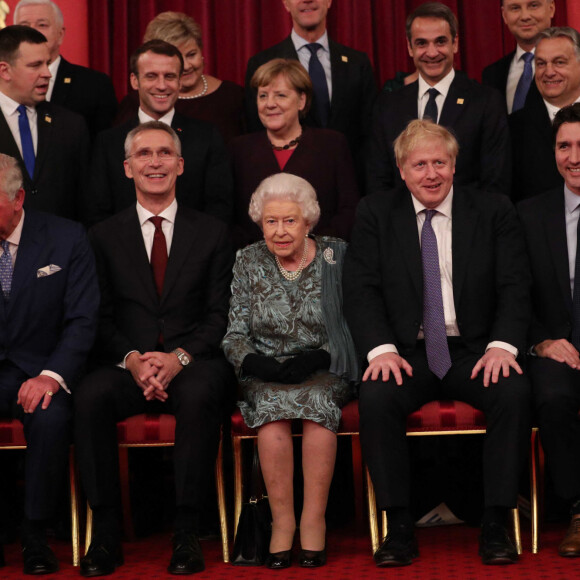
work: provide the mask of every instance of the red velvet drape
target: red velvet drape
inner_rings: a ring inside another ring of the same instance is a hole
[[[181,11],[191,15],[201,24],[204,38],[204,52],[207,73],[242,84],[247,60],[251,55],[283,39],[291,29],[290,19],[280,0],[88,0],[90,24],[90,46],[91,66],[111,74],[119,97],[126,95],[128,79],[128,56],[140,43],[147,24],[157,13],[167,10]],[[329,34],[337,41],[366,52],[374,65],[378,84],[382,84],[399,70],[409,70],[411,66],[407,55],[404,26],[406,15],[424,0],[334,0],[329,16]],[[500,0],[444,0],[458,15],[460,26],[457,66],[466,71],[469,76],[479,79],[484,66],[496,60],[514,48],[513,39],[503,24],[500,12]],[[567,21],[567,0],[556,0],[556,13],[553,25],[564,25]]]

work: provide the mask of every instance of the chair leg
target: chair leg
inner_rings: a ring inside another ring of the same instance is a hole
[[[232,437],[232,444],[234,464],[234,540],[236,536],[239,520],[241,513],[243,497],[242,463],[243,459],[242,454],[242,439],[238,437]]]
[[[384,541],[387,535],[388,531],[388,527],[387,514],[386,510],[382,510],[381,512],[382,516],[381,518],[382,522],[382,535],[381,540]]]
[[[74,456],[74,450],[72,445],[69,452],[69,470],[70,490],[71,512],[71,532],[73,560],[73,566],[77,568],[80,564],[80,543],[79,520],[79,501],[76,482],[77,481],[76,472],[76,466]]]
[[[379,547],[379,538],[377,514],[376,498],[371,478],[367,467],[365,465],[365,470],[367,489],[367,496],[368,514],[370,531],[373,556]]]
[[[88,551],[92,540],[92,531],[93,517],[93,513],[88,501],[87,500],[86,507],[86,523],[85,546],[85,556]]]
[[[519,515],[519,511],[517,507],[511,510],[512,512],[513,529],[515,546],[518,554],[521,555],[522,551],[521,532]]]
[[[223,476],[223,438],[220,434],[220,440],[216,462],[215,471],[216,488],[218,501],[218,505],[220,520],[220,528],[221,534],[223,559],[224,563],[229,563],[229,558],[228,539],[227,520],[224,479]]]
[[[355,521],[364,524],[363,482],[362,463],[362,456],[361,451],[360,438],[358,434],[352,434],[351,439],[353,477],[354,496],[355,504]]]
[[[538,473],[539,451],[539,433],[537,428],[533,428],[531,436],[530,463],[530,492],[531,498],[530,505],[531,533],[532,545],[531,547],[533,555],[539,553],[539,516],[538,493]]]
[[[129,483],[128,449],[129,448],[119,446],[118,450],[119,458],[121,496],[122,504],[124,529],[125,535],[129,541],[134,541],[135,537],[131,513],[131,507]]]

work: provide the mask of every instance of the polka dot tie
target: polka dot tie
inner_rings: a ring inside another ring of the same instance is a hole
[[[10,296],[12,277],[13,271],[12,258],[9,247],[10,243],[6,240],[0,241],[3,252],[0,258],[0,283],[5,300],[8,300]]]

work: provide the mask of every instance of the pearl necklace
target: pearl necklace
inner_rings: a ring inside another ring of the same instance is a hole
[[[201,97],[207,94],[208,88],[208,84],[205,75],[201,74],[201,78],[203,85],[203,90],[198,94],[197,94],[190,96],[180,96],[177,98],[181,99],[186,100],[196,99]]]
[[[275,260],[279,270],[282,275],[286,280],[291,281],[295,281],[300,277],[303,270],[305,266],[308,254],[309,239],[306,237],[304,246],[305,245],[302,257],[298,269],[292,273],[283,267],[277,255],[275,255]]]

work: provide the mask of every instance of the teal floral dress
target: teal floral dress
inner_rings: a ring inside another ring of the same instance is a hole
[[[245,421],[249,427],[256,428],[272,421],[292,419],[304,419],[314,421],[333,431],[337,430],[341,415],[341,408],[352,396],[348,381],[328,371],[318,371],[299,384],[286,384],[264,381],[256,377],[244,375],[241,367],[245,356],[251,353],[276,357],[280,362],[308,350],[322,349],[329,350],[328,338],[323,317],[321,273],[324,257],[322,238],[316,238],[317,246],[315,259],[305,268],[298,280],[289,282],[281,275],[274,258],[263,240],[239,251],[234,267],[228,329],[222,345],[227,358],[235,367],[245,399],[238,403]]]

